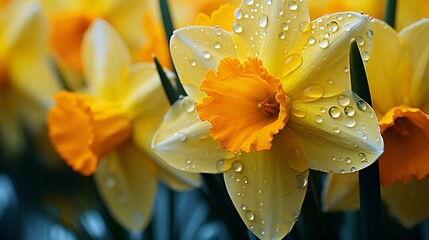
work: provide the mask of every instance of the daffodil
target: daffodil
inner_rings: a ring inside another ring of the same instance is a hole
[[[380,181],[382,185],[382,198],[387,204],[391,213],[406,227],[412,227],[429,216],[429,208],[426,204],[429,200],[429,196],[426,192],[429,187],[429,166],[427,162],[429,155],[428,147],[429,141],[429,98],[427,94],[429,89],[427,72],[429,61],[429,47],[426,42],[429,35],[429,20],[425,19],[408,26],[398,33],[388,25],[378,20],[374,20],[371,24],[375,34],[373,51],[367,66],[367,73],[375,111],[378,117],[381,130],[385,145],[385,153],[379,158],[380,172]],[[354,175],[331,175],[329,179],[327,188],[325,192],[325,209],[330,210],[341,210],[358,208],[358,177]]]
[[[376,18],[382,18],[384,15],[385,8],[387,1],[385,0],[360,1],[349,0],[324,0],[320,1],[313,1],[309,2],[310,13],[311,17],[319,17],[329,13],[343,11],[349,11],[362,12]]]
[[[33,134],[41,133],[41,129],[43,129],[44,115],[51,101],[49,96],[60,88],[59,87],[53,74],[50,70],[47,55],[47,46],[44,44],[47,36],[46,27],[39,4],[22,1],[2,1],[0,5],[0,125],[0,131],[1,152],[6,156],[18,153],[24,145],[22,128],[26,127]]]
[[[372,163],[383,152],[383,144],[373,109],[350,90],[348,51],[351,39],[355,39],[359,43],[363,59],[368,60],[373,35],[367,16],[351,12],[328,15],[310,22],[307,1],[243,1],[235,13],[235,19],[231,33],[216,27],[192,26],[176,30],[170,42],[171,53],[180,78],[189,96],[175,103],[168,113],[153,140],[153,148],[166,162],[179,169],[192,172],[223,173],[228,192],[238,212],[249,229],[262,239],[278,239],[284,237],[290,230],[298,217],[306,190],[309,168],[328,172],[345,173],[357,171]]]
[[[125,44],[115,30],[106,22],[102,20],[96,20],[85,35],[83,43],[84,73],[89,85],[86,93],[59,92],[54,97],[56,104],[49,112],[47,120],[50,140],[62,159],[76,171],[84,175],[90,175],[95,173],[95,180],[102,197],[114,218],[128,230],[137,231],[144,229],[150,219],[157,186],[157,179],[161,180],[174,189],[186,189],[198,186],[200,181],[198,174],[185,173],[172,168],[166,164],[151,152],[151,139],[169,105],[166,99],[161,97],[163,92],[157,72],[153,64],[131,64],[131,57]]]

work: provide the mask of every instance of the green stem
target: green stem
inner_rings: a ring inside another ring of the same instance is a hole
[[[382,226],[381,223],[381,213],[382,215],[381,204],[380,184],[379,175],[379,169],[378,160],[370,166],[360,171],[359,172],[361,219],[361,238],[367,240],[376,240],[381,239]],[[365,70],[358,47],[355,41],[353,41],[350,48],[350,69],[352,90],[371,106],[371,98]]]
[[[49,61],[49,62],[52,67],[52,69],[62,89],[66,90],[67,91],[72,92],[72,90],[68,85],[65,79],[63,74],[61,72],[57,63],[54,59],[51,58]]]
[[[387,24],[388,24],[393,28],[395,28],[395,23],[396,9],[397,1],[395,0],[388,0],[385,15],[385,19],[384,19]]]
[[[177,91],[173,86],[170,80],[166,75],[166,74],[162,68],[162,67],[156,57],[153,57],[155,62],[157,71],[159,76],[164,90],[171,106],[173,104],[179,99],[179,95]]]

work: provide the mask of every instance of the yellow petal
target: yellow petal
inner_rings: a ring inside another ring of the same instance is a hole
[[[411,69],[408,44],[407,46],[395,30],[382,21],[374,19],[371,23],[371,26],[374,32],[373,45],[373,50],[366,69],[373,102],[374,109],[379,116],[383,116],[390,108],[404,104],[408,96],[411,77]]]
[[[236,208],[247,227],[261,239],[281,239],[290,231],[299,215],[307,187],[308,170],[306,167],[302,172],[290,167],[290,162],[301,161],[305,164],[305,159],[296,159],[296,154],[289,155],[289,151],[294,151],[297,142],[297,138],[293,131],[282,131],[274,140],[272,149],[268,151],[254,152],[247,154],[243,154],[235,158],[231,169],[224,173],[224,177],[228,192]]]
[[[305,29],[310,20],[309,15],[307,1],[273,1],[258,0],[254,1],[242,1],[240,8],[235,12],[236,18],[233,27],[233,40],[237,47],[238,59],[243,60],[253,56],[259,56],[270,73],[276,77],[283,67],[280,63],[284,63],[287,55],[282,53],[290,52],[295,49],[302,37],[302,33],[299,29]]]
[[[371,108],[356,95],[349,90],[340,94],[337,96],[321,98],[315,101],[307,102],[293,101],[291,113],[288,126],[294,130],[300,138],[304,147],[307,160],[311,169],[337,173],[353,172],[363,168],[374,162],[381,155],[384,147],[375,113]]]
[[[156,173],[156,169],[151,168],[148,162],[151,161],[148,157],[131,144],[124,144],[120,149],[108,155],[105,159],[101,161],[99,166],[95,175],[95,179],[97,187],[100,192],[102,198],[111,214],[123,227],[129,231],[142,231],[147,225],[151,218],[153,205],[157,186]]]
[[[187,27],[175,31],[170,41],[170,47],[173,61],[177,69],[178,75],[188,94],[191,98],[198,102],[204,97],[204,93],[199,91],[199,87],[208,69],[216,70],[220,60],[226,56],[235,56],[235,50],[231,40],[231,33],[230,33],[219,28],[195,26],[196,27]]]
[[[84,63],[84,69],[86,78],[97,93],[97,95],[106,100],[115,101],[117,97],[117,92],[118,84],[126,78],[128,73],[128,65],[130,62],[130,58],[128,50],[125,44],[122,40],[117,32],[108,23],[100,19],[94,22],[86,33],[84,39],[83,47]]]
[[[429,87],[429,45],[427,44],[429,40],[429,19],[424,19],[420,21],[415,23],[404,29],[400,32],[400,36],[405,40],[409,47],[411,60],[411,63],[413,67],[413,72],[411,82],[411,89],[410,96],[412,105],[418,107],[424,107],[422,110],[429,113],[429,99],[428,95]]]
[[[178,190],[187,190],[200,187],[202,182],[199,174],[197,173],[187,172],[176,169],[169,165],[164,161],[159,159],[155,162],[158,164],[159,170],[158,174],[158,178],[165,182],[171,189]]]
[[[429,2],[426,0],[415,0],[410,2],[408,1],[397,1],[396,11],[395,28],[399,30],[403,29],[411,24],[412,24],[420,20],[425,17],[429,17]]]
[[[289,68],[283,73],[279,75],[274,75],[281,79],[286,92],[291,99],[297,99],[308,87],[322,90],[324,96],[329,97],[350,89],[349,64],[349,49],[350,43],[353,38],[357,40],[363,59],[367,59],[369,55],[371,47],[371,39],[367,36],[371,36],[370,27],[368,16],[355,13],[339,13],[326,16],[312,21],[308,28],[299,46],[286,57],[288,63],[298,66],[295,71],[290,72]]]
[[[216,10],[211,13],[211,17],[203,13],[199,13],[196,18],[194,24],[194,25],[207,26],[213,26],[213,27],[217,26],[221,28],[230,32],[232,29],[232,25],[234,21],[234,10],[235,10],[234,6],[233,6],[229,4],[226,4],[222,5]]]
[[[387,204],[389,212],[404,226],[408,228],[411,228],[418,224],[429,216],[429,205],[427,204],[429,201],[429,194],[427,194],[427,190],[429,187],[429,178],[427,177],[420,181],[412,180],[405,184],[401,182],[397,182],[389,186],[382,188],[382,197],[383,201]]]
[[[359,188],[359,178],[358,173],[348,173],[346,174],[329,174],[328,178],[322,193],[322,209],[325,211],[343,211],[354,210],[359,209],[360,205]]]
[[[171,108],[165,117],[163,122],[154,137],[152,145],[155,152],[159,156],[172,166],[178,169],[193,172],[217,173],[228,169],[230,161],[223,158],[231,158],[235,154],[228,153],[220,147],[218,143],[214,141],[209,134],[209,130],[211,126],[209,122],[203,122],[198,119],[198,115],[195,109],[195,103],[187,97],[176,102]]]

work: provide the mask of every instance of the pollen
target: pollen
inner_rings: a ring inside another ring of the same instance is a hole
[[[101,158],[108,154],[117,147],[131,138],[131,125],[129,119],[119,106],[98,99],[87,95],[73,93],[65,91],[62,91],[53,96],[57,106],[49,110],[47,117],[48,133],[51,142],[53,146],[63,160],[76,171],[84,175],[90,175],[94,173]]]
[[[288,120],[291,106],[291,100],[286,94],[280,81],[269,73],[262,65],[262,61],[257,58],[250,58],[242,63],[238,59],[231,57],[226,57],[220,61],[217,72],[210,70],[206,73],[200,89],[208,95],[196,106],[200,119],[210,121],[212,125],[210,133],[214,140],[217,140],[223,148],[231,152],[237,152],[239,151],[250,152],[252,148],[257,151],[267,150],[271,148],[272,144],[273,136],[283,129]]]

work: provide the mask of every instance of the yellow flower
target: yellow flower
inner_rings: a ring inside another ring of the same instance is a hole
[[[22,123],[33,134],[39,134],[44,125],[44,115],[49,105],[51,104],[50,95],[57,91],[59,87],[53,74],[50,70],[47,57],[46,34],[46,23],[44,21],[40,6],[35,3],[31,3],[20,1],[2,1],[0,5],[0,117],[1,150],[6,156],[18,153],[24,145],[22,129],[23,129]]]
[[[355,13],[334,14],[309,22],[307,1],[243,1],[235,14],[236,19],[230,33],[217,27],[192,26],[176,30],[170,42],[172,56],[180,78],[189,96],[175,103],[170,110],[154,138],[152,145],[157,154],[176,168],[192,172],[223,173],[229,194],[237,210],[249,229],[262,239],[281,238],[289,232],[298,217],[307,186],[308,169],[342,173],[357,171],[372,163],[384,150],[375,114],[372,109],[350,90],[348,51],[351,39],[358,40],[363,58],[367,60],[371,45],[372,34],[367,16]]]
[[[126,46],[116,31],[106,22],[102,20],[96,20],[85,35],[83,43],[84,73],[89,85],[86,93],[73,93],[64,91],[57,93],[54,97],[57,105],[49,111],[47,120],[49,131],[49,136],[54,147],[64,161],[76,171],[84,175],[89,175],[95,173],[96,184],[109,210],[119,223],[129,230],[139,231],[145,228],[151,218],[151,213],[157,186],[157,179],[162,180],[175,189],[186,189],[198,186],[200,182],[199,175],[178,171],[170,167],[152,153],[151,148],[151,139],[169,105],[165,98],[160,98],[163,92],[157,72],[153,64],[147,64],[143,63],[131,65],[130,55]]]
[[[429,201],[429,197],[426,193],[429,183],[429,166],[427,162],[429,155],[427,148],[429,141],[429,99],[427,93],[429,89],[427,71],[429,60],[429,48],[427,44],[427,37],[429,33],[429,20],[425,19],[411,25],[398,33],[386,24],[378,20],[374,20],[371,24],[375,34],[373,52],[367,66],[367,72],[375,111],[380,120],[380,126],[385,145],[385,153],[379,158],[380,172],[380,179],[382,186],[382,198],[387,204],[392,214],[406,227],[412,227],[429,216],[429,207],[425,203]],[[325,194],[325,209],[330,210],[337,210],[357,208],[359,206],[358,199],[358,180],[356,175],[343,176],[331,175]]]

